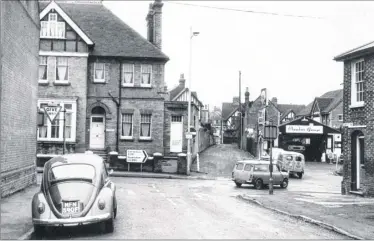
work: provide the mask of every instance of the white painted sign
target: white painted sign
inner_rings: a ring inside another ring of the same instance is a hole
[[[186,139],[192,139],[192,134],[186,134]]]
[[[343,123],[343,128],[345,126],[349,127],[353,126],[353,123]]]
[[[309,125],[310,126],[302,125],[287,125],[286,128],[286,133],[298,133],[315,134],[323,134],[323,126],[319,126]]]
[[[107,132],[114,132],[116,130],[114,129],[106,129]]]
[[[147,160],[148,156],[146,152],[143,150],[127,150],[127,154],[126,161],[130,163],[143,163]]]
[[[62,107],[60,106],[46,106],[42,108],[44,109],[44,111],[47,115],[47,116],[52,123],[61,110]]]

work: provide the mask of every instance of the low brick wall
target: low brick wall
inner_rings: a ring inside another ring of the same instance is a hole
[[[21,190],[20,187],[27,187],[33,184],[36,184],[36,167],[35,165],[31,165],[26,167],[12,171],[1,173],[1,198],[3,198],[12,194],[17,191]]]

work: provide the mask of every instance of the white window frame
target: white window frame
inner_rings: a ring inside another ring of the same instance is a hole
[[[338,114],[337,117],[338,117],[338,121],[343,121],[343,114]],[[341,120],[340,118],[341,116]]]
[[[56,57],[55,58],[55,83],[60,83],[64,84],[69,83],[69,78],[70,80],[69,76],[70,74],[69,70],[70,72],[69,63],[69,57],[62,57],[58,56]],[[58,64],[58,58],[66,58],[67,60],[67,78],[68,76],[67,80],[57,80],[57,76]]]
[[[66,26],[65,22],[59,21],[61,22],[57,21],[58,17],[57,13],[49,13],[48,16],[48,20],[46,21],[41,21],[40,37],[42,38],[57,39],[66,39]],[[56,16],[55,20],[51,20],[52,16]],[[62,30],[60,36],[58,30],[61,28]],[[53,29],[52,29],[51,25],[54,25]],[[49,34],[52,30],[53,34]],[[43,29],[45,30],[46,27],[46,31],[43,31]]]
[[[99,62],[96,63],[95,61],[94,66],[94,71],[93,75],[94,83],[105,83],[106,79],[105,72],[106,66],[105,68],[105,63]],[[103,64],[104,68],[103,67],[104,74],[104,78],[102,79],[96,79],[96,65],[99,64]]]
[[[132,140],[134,135],[134,113],[121,113],[121,137],[119,138],[126,140]],[[132,135],[130,136],[124,136],[122,135],[123,129],[122,130],[123,126],[123,116],[126,115],[131,115],[132,117],[131,127],[131,131]]]
[[[153,68],[152,64],[141,64],[141,73],[140,86],[143,87],[151,87],[152,85],[152,74]],[[150,83],[148,84],[144,84],[142,83],[143,75],[143,67],[145,66],[150,66]]]
[[[152,114],[148,114],[144,113],[140,115],[140,122],[139,135],[139,139],[146,140],[148,140],[152,139]],[[150,136],[141,136],[142,120],[142,115],[149,115],[150,117]]]
[[[77,105],[76,100],[66,100],[46,99],[39,99],[38,102],[38,107],[40,108],[41,104],[44,104],[52,102],[63,104],[71,104],[72,106],[72,110],[68,112],[72,113],[72,117],[71,124],[72,124],[71,131],[71,138],[65,138],[66,143],[67,142],[75,142],[76,140],[77,118]],[[37,130],[37,141],[46,141],[63,142],[63,131],[64,119],[63,121],[64,115],[63,111],[64,109],[64,105],[61,109],[60,113],[56,116],[56,120],[57,118],[59,122],[59,138],[51,138],[51,125],[52,127],[50,120],[46,116],[47,122],[47,136],[48,137],[44,138],[39,137],[39,127]],[[43,113],[45,109],[40,109]]]
[[[46,60],[46,77],[47,77],[44,81],[44,79],[41,79],[38,77],[38,82],[41,83],[47,83],[49,82],[48,77],[48,73],[49,69],[48,62],[48,56],[39,56],[39,66],[41,65],[40,62],[40,58],[45,58]],[[38,73],[38,75],[39,77],[40,75],[40,73]]]
[[[365,64],[364,59],[359,59],[359,60],[352,62],[351,67],[351,103],[350,108],[353,108],[362,107],[365,105],[364,101],[357,101],[357,96],[356,79],[356,70],[355,65],[360,62],[363,62],[364,66],[364,70],[363,72],[365,76]],[[363,80],[363,83],[365,83],[365,77]],[[365,93],[365,91],[363,88],[363,93]]]
[[[122,68],[121,72],[122,70],[122,76],[121,83],[123,87],[132,87],[134,86],[135,78],[135,71],[134,64],[126,63],[122,63],[121,68]],[[126,65],[131,65],[132,67],[132,83],[124,83],[124,66]]]

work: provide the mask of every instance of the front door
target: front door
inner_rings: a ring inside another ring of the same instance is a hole
[[[104,116],[93,116],[91,117],[90,136],[90,148],[95,149],[104,149],[105,145],[105,124],[104,120],[105,120]]]
[[[183,152],[182,151],[183,137],[183,120],[182,116],[172,116],[171,119],[170,138],[170,152],[179,153]]]
[[[363,136],[359,136],[357,139],[357,153],[356,151],[357,156],[356,159],[357,163],[356,167],[357,173],[357,189],[360,189],[360,179],[362,175],[362,170],[361,166],[364,162],[363,163],[364,157],[364,138]]]

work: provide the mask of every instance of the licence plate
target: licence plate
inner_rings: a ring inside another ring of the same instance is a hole
[[[69,202],[62,202],[62,214],[67,214],[78,213],[80,212],[80,208],[79,203],[78,201],[71,201]]]

